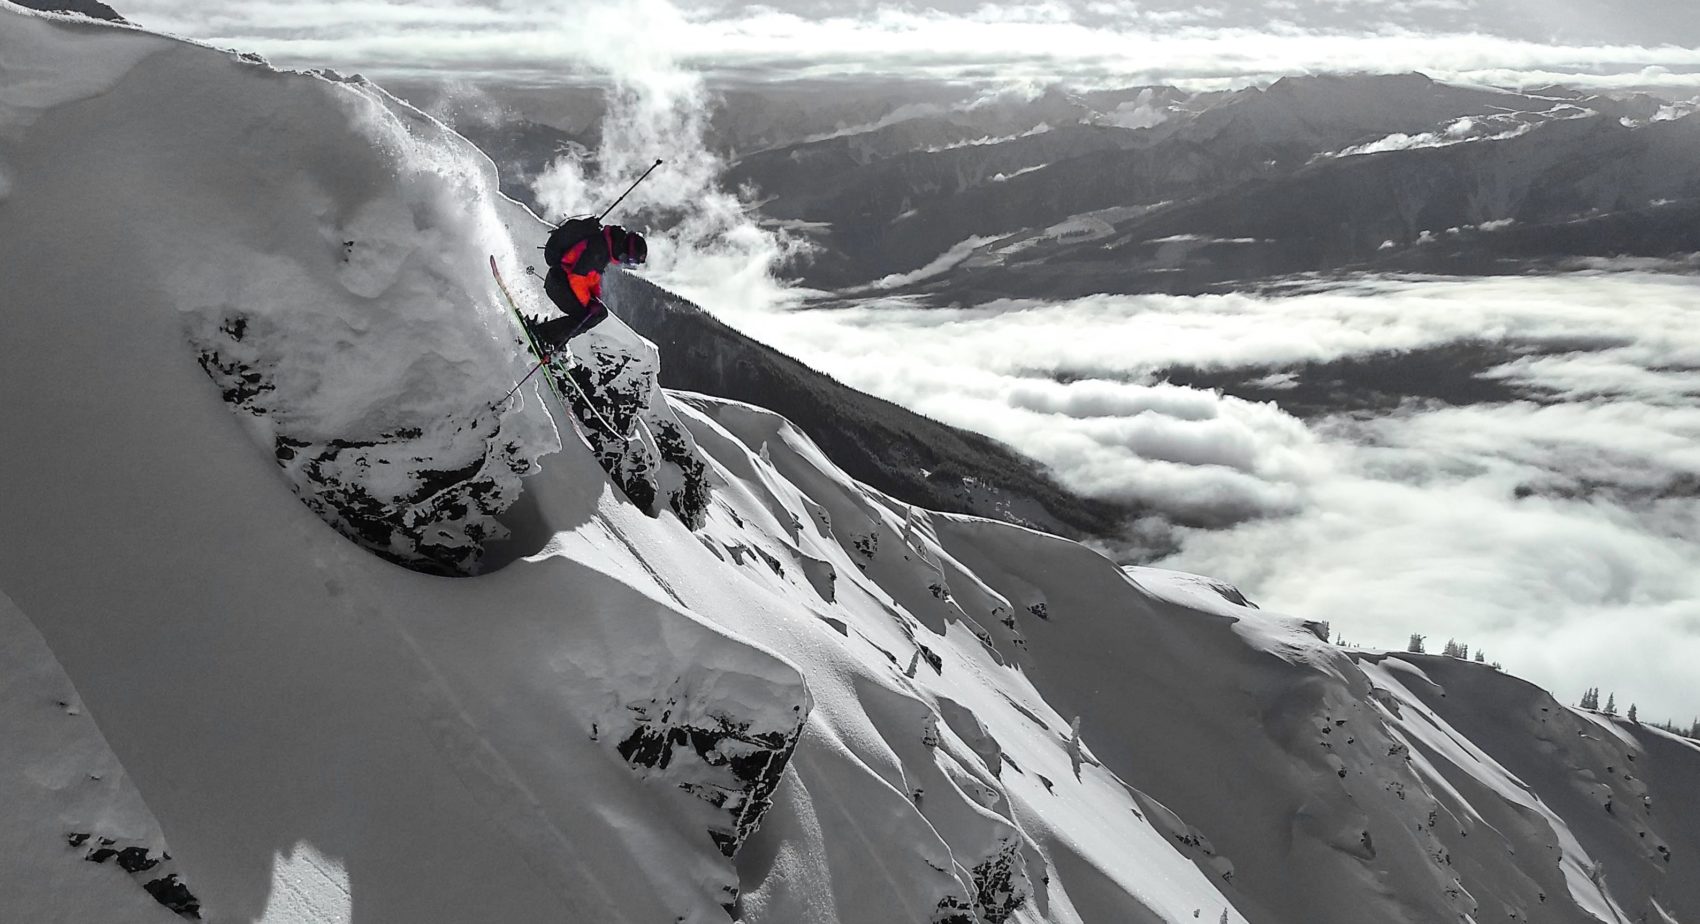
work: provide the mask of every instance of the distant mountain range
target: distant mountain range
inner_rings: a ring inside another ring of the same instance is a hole
[[[1390,149],[1354,154],[1318,152],[1305,159],[1267,148],[1261,171],[1244,152],[1222,170],[1217,188],[1182,191],[1127,218],[1112,218],[1078,233],[1049,228],[1015,233],[971,254],[950,283],[1001,293],[1064,297],[1100,292],[1200,292],[1230,281],[1359,268],[1467,274],[1512,271],[1562,258],[1586,256],[1663,256],[1700,249],[1694,218],[1700,213],[1700,119],[1634,120],[1599,99],[1580,111],[1559,103],[1552,111],[1517,113],[1514,127],[1486,135],[1451,131],[1443,119],[1420,138],[1392,132]],[[1480,118],[1460,114],[1449,125],[1474,126]],[[1047,189],[1035,201],[1060,199]],[[1220,152],[1206,161],[1222,169]]]
[[[1060,297],[1102,292],[1199,292],[1224,282],[1372,264],[1409,269],[1484,271],[1557,255],[1661,255],[1697,248],[1691,218],[1700,198],[1700,159],[1693,155],[1699,124],[1679,108],[1644,95],[1586,97],[1559,87],[1525,93],[1452,86],[1414,75],[1285,78],[1264,89],[1189,96],[1166,86],[1062,99],[1055,93],[1034,100],[1027,127],[1003,117],[985,128],[1008,136],[939,145],[941,119],[968,117],[958,135],[980,132],[971,111],[766,151],[739,160],[731,179],[759,190],[764,214],[811,227],[831,257],[804,268],[805,282],[830,289],[889,281],[962,300],[1013,295]],[[1455,248],[1432,246],[1450,230],[1500,234],[1464,260]],[[901,137],[928,139],[899,152]],[[956,263],[936,262],[954,247]]]
[[[815,257],[795,270],[810,287],[855,294],[880,290],[931,295],[939,302],[971,302],[1014,295],[1062,298],[1092,293],[1193,293],[1296,273],[1363,269],[1463,273],[1505,272],[1586,256],[1663,256],[1700,250],[1700,124],[1693,105],[1636,93],[1594,96],[1558,86],[1516,92],[1438,83],[1422,74],[1288,77],[1263,88],[1197,94],[1162,85],[1080,93],[1052,89],[1032,97],[948,98],[939,89],[891,88],[879,107],[855,87],[822,92],[821,112],[807,119],[780,90],[728,92],[715,116],[715,136],[732,162],[725,184],[754,191],[762,217],[818,242]],[[456,125],[504,166],[506,192],[530,201],[529,181],[556,152],[587,148],[600,113],[574,110],[571,131],[524,118]]]
[[[74,13],[97,19],[118,22],[127,21],[111,7],[96,0],[14,0],[21,6],[30,9],[52,12]]]

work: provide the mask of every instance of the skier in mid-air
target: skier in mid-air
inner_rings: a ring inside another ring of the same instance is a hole
[[[608,316],[608,309],[601,299],[602,276],[609,264],[642,265],[647,257],[647,244],[642,234],[617,225],[602,225],[597,218],[583,217],[568,220],[551,233],[544,247],[548,270],[544,278],[546,294],[563,313],[562,317],[547,320],[525,318],[539,342],[559,350],[565,348],[569,340],[593,328]]]

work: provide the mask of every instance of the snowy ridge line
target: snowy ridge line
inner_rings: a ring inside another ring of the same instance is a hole
[[[1354,803],[1373,809],[1366,819],[1368,826],[1343,830],[1320,829],[1315,835],[1333,844],[1348,864],[1368,862],[1385,871],[1382,875],[1393,874],[1402,882],[1397,891],[1408,901],[1423,893],[1434,896],[1436,914],[1452,914],[1462,908],[1491,899],[1525,916],[1535,907],[1548,905],[1555,895],[1569,894],[1562,877],[1542,881],[1542,888],[1504,892],[1498,874],[1490,875],[1485,886],[1479,881],[1461,887],[1454,860],[1436,859],[1476,852],[1470,843],[1453,834],[1432,831],[1414,838],[1408,834],[1391,836],[1387,833],[1414,830],[1421,832],[1432,826],[1412,805],[1412,794],[1428,792],[1432,786],[1442,786],[1440,791],[1453,794],[1429,797],[1458,806],[1450,811],[1478,814],[1477,810],[1469,807],[1472,800],[1502,798],[1488,793],[1463,799],[1438,776],[1423,777],[1401,768],[1400,755],[1409,751],[1408,745],[1400,745],[1399,733],[1385,726],[1370,693],[1374,688],[1340,651],[1318,639],[1312,624],[1255,610],[1232,587],[1177,574],[1173,581],[1160,572],[1140,571],[1137,585],[1129,582],[1094,554],[1081,550],[1081,554],[1100,563],[1091,567],[1105,569],[1103,592],[1118,584],[1136,601],[1147,601],[1142,605],[1149,608],[1156,601],[1177,601],[1180,606],[1206,606],[1205,611],[1231,616],[1224,626],[1239,640],[1230,644],[1252,657],[1247,666],[1258,663],[1257,657],[1271,655],[1288,666],[1282,671],[1290,675],[1296,691],[1327,677],[1335,692],[1311,714],[1314,718],[1294,724],[1280,747],[1290,761],[1321,745],[1328,759],[1317,762],[1318,785],[1341,788],[1340,796],[1348,807]],[[1238,851],[1222,842],[1243,844],[1245,836],[1234,824],[1202,824],[1196,819],[1220,816],[1221,791],[1196,791],[1190,779],[1175,780],[1172,766],[1153,766],[1137,760],[1131,765],[1145,767],[1144,774],[1128,770],[1129,764],[1107,759],[1104,766],[1114,768],[1115,774],[1149,792],[1152,784],[1163,787],[1156,795],[1166,805],[1174,806],[1193,824],[1181,827],[1172,835],[1182,846],[1190,844],[1200,851],[1199,863],[1217,876],[1231,876],[1235,883],[1244,883],[1249,868],[1254,876],[1259,866],[1267,870],[1267,850]],[[951,559],[961,563],[978,575],[1000,575],[993,581],[1018,590],[1014,594],[1005,589],[1001,596],[1016,605],[1016,612],[1038,617],[1038,621],[1024,626],[1028,651],[1044,647],[1043,640],[1049,629],[1043,628],[1059,623],[1059,607],[1066,602],[1053,590],[1060,579],[1049,580],[1044,594],[1036,593],[1038,582],[1022,581],[1021,575],[1033,570],[1028,566],[985,567],[985,562],[972,556],[965,558],[953,549]],[[936,527],[946,524],[981,536],[983,531],[1014,537],[1026,536],[1015,545],[1031,543],[1035,550],[1013,554],[1009,561],[1045,560],[1054,570],[1056,559],[1035,553],[1038,547],[1067,547],[1073,544],[1012,526],[960,516],[933,515],[926,519]],[[778,461],[781,457],[774,447],[803,439],[799,436],[780,435],[778,443],[766,427],[737,427],[746,447],[758,447],[761,459]],[[1361,920],[1360,899],[1337,904],[1338,917],[1310,902],[1304,902],[1311,911],[1276,916],[1284,920]],[[696,396],[682,396],[699,410],[707,410],[720,421],[764,414],[757,409],[727,404],[727,411],[715,407],[724,403]],[[1082,669],[1094,659],[1087,654],[1106,646],[1093,644],[1059,660],[1052,654],[1051,663],[1069,663],[1072,673],[1081,673],[1087,678],[1105,676],[1101,673]],[[1184,651],[1187,659],[1197,661],[1201,656],[1192,651],[1200,641],[1196,639],[1176,649],[1169,645],[1161,655],[1154,653],[1140,662],[1147,673],[1168,674],[1168,670],[1152,670],[1155,658],[1172,658]],[[1127,718],[1116,712],[1100,713],[1097,721],[1088,715],[1087,732],[1107,718],[1112,728],[1123,726]],[[852,555],[863,555],[862,549],[872,546],[875,560],[881,555],[885,543],[844,541]],[[1067,694],[1067,685],[1060,689],[1054,686],[1055,676],[1048,682],[1036,678],[1047,699],[1060,693],[1079,701],[1077,694]],[[1199,682],[1210,674],[1193,671],[1176,680],[1197,693]],[[1088,610],[1101,608],[1116,595],[1099,592],[1088,595]],[[1254,726],[1242,735],[1228,736],[1243,746],[1266,735]],[[1172,746],[1164,751],[1177,764],[1188,766],[1213,763],[1176,757]],[[1018,650],[1011,653],[1037,675],[1044,670],[1041,663],[1030,662]],[[1331,876],[1319,869],[1308,874],[1306,879],[1319,887]],[[1115,741],[1151,739],[1152,732],[1113,735]],[[835,532],[840,529],[841,515],[815,518],[818,523],[829,524]],[[1477,671],[1508,683],[1521,683],[1478,665]],[[719,459],[723,454],[699,431],[699,440]],[[1604,847],[1597,843],[1588,846],[1582,855],[1597,857]],[[1408,918],[1391,911],[1388,920],[1430,920],[1425,916]],[[1082,582],[1077,578],[1060,578],[1061,585],[1072,588]],[[1328,750],[1347,746],[1341,760],[1328,755]],[[1493,703],[1495,696],[1483,695],[1472,698],[1477,703]],[[952,595],[956,595],[957,578],[953,573],[949,580]],[[1222,655],[1219,642],[1204,646]],[[1577,892],[1584,904],[1603,909]],[[819,501],[824,495],[811,489],[808,494]],[[942,662],[946,678],[950,675],[949,660]],[[1101,633],[1105,626],[1079,627]],[[1171,735],[1157,735],[1174,744],[1179,742]],[[1269,890],[1259,888],[1263,901],[1268,901]],[[1255,669],[1252,673],[1268,673],[1268,666]],[[1124,644],[1113,647],[1120,650],[1136,650]],[[1542,837],[1533,831],[1517,837]],[[1264,714],[1266,708],[1250,710],[1251,714]],[[1480,857],[1471,861],[1477,867],[1483,866]],[[1584,860],[1591,867],[1597,867],[1597,860]],[[1478,840],[1490,852],[1494,845]],[[1074,610],[1081,612],[1077,593]],[[1168,617],[1166,621],[1182,615],[1184,610]],[[1338,741],[1331,741],[1332,733],[1340,734]],[[844,592],[844,580],[839,580],[840,593]],[[1692,812],[1692,800],[1683,800]],[[1122,748],[1122,761],[1130,757]],[[1238,817],[1231,809],[1225,817]],[[1349,733],[1339,733],[1342,728],[1352,729]],[[1182,750],[1201,744],[1195,741]],[[1294,897],[1286,896],[1283,901],[1292,902]],[[932,676],[923,669],[920,676]],[[1163,609],[1177,604],[1164,603]],[[1230,707],[1227,714],[1238,711]],[[1431,846],[1438,841],[1443,847]],[[912,670],[915,659],[909,659]],[[1308,726],[1312,732],[1301,731]]]

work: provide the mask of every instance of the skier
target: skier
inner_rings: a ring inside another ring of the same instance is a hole
[[[602,225],[597,218],[583,217],[568,220],[551,233],[543,250],[549,268],[544,278],[546,294],[563,313],[563,317],[547,320],[525,318],[539,341],[555,349],[564,349],[569,340],[593,328],[607,317],[608,309],[600,298],[602,275],[610,263],[641,266],[647,258],[647,243],[642,235],[618,225]]]

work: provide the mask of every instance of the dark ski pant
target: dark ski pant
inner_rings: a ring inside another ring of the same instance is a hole
[[[545,292],[554,304],[564,313],[563,317],[552,319],[534,327],[537,334],[550,344],[560,345],[593,328],[607,318],[608,312],[600,301],[592,301],[589,305],[580,303],[570,284],[566,273],[558,267],[550,268],[545,278]]]

